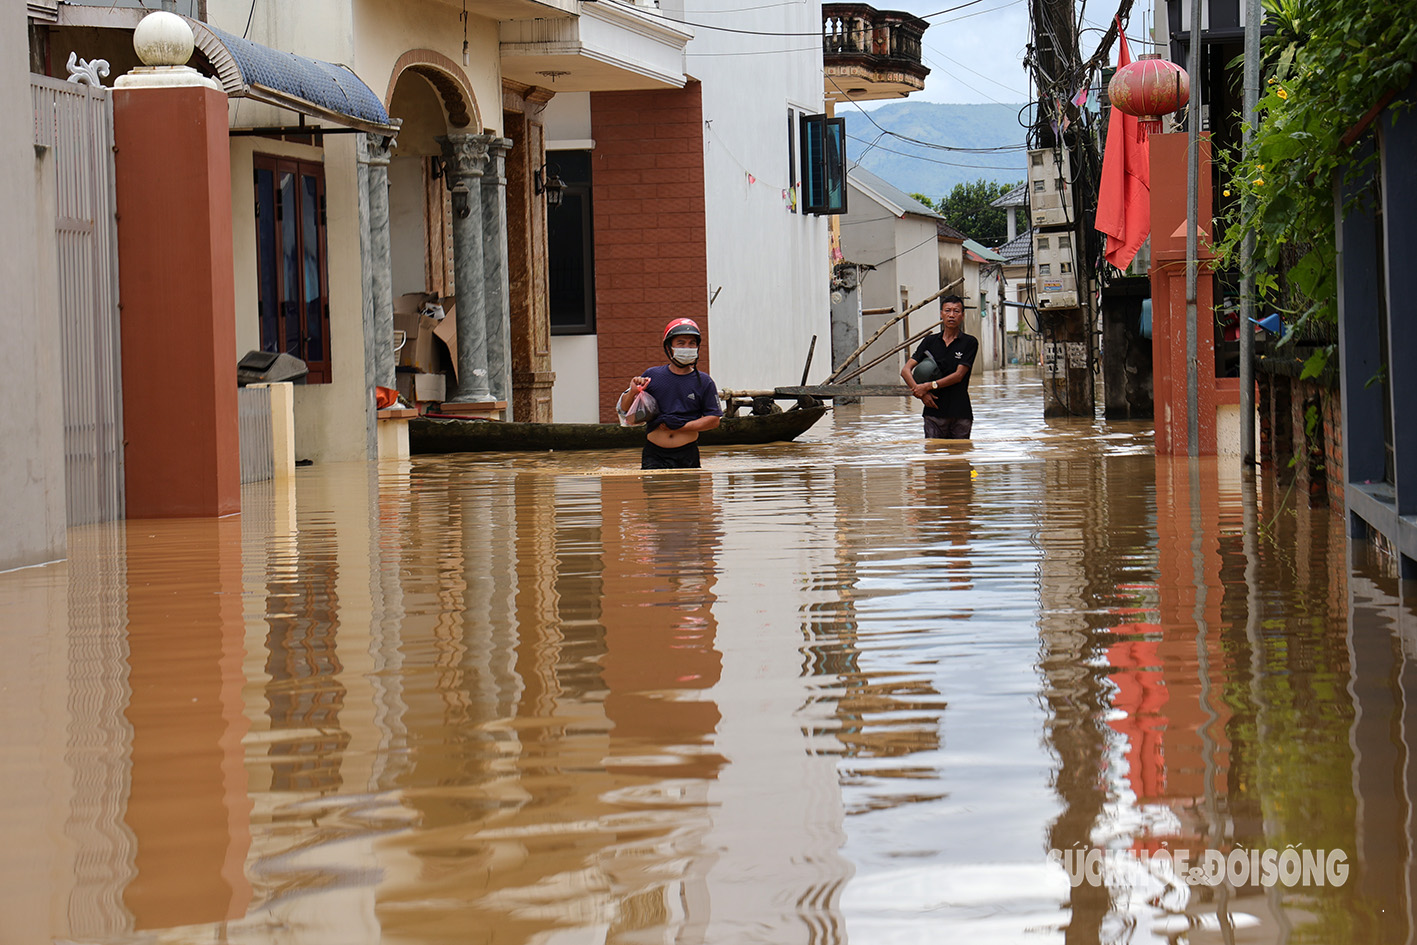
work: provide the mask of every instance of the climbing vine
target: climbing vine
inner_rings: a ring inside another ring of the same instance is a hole
[[[1353,159],[1351,142],[1345,139],[1389,93],[1403,89],[1410,80],[1417,55],[1417,20],[1406,3],[1341,0],[1264,0],[1265,24],[1276,29],[1265,41],[1266,74],[1257,111],[1247,119],[1256,123],[1251,153],[1227,155],[1230,182],[1224,194],[1238,198],[1218,249],[1227,265],[1238,266],[1242,236],[1251,230],[1256,236],[1254,263],[1259,307],[1284,314],[1293,331],[1309,322],[1336,321],[1336,267],[1333,192],[1334,172]],[[1318,374],[1325,360],[1322,353],[1307,366],[1305,374]]]

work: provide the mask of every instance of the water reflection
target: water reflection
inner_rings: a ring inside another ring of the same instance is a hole
[[[0,576],[7,645],[0,696],[7,723],[0,788],[0,941],[490,942],[1003,942],[1406,941],[1414,935],[1408,693],[1417,628],[1410,588],[1372,557],[1350,558],[1337,515],[1296,505],[1282,487],[1244,482],[1225,462],[1155,459],[1147,428],[1038,419],[1037,376],[1011,371],[982,383],[973,444],[924,444],[907,405],[844,407],[797,444],[713,451],[701,472],[642,474],[632,454],[443,457],[304,470],[294,487],[249,486],[240,518],[76,529],[67,563]],[[1346,850],[1352,873],[1343,886],[1196,885],[1167,870],[1140,868],[1142,852],[1285,848]],[[1099,882],[1071,886],[1051,849],[1131,852]]]

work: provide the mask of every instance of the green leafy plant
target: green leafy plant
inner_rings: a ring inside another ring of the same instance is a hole
[[[1406,87],[1417,59],[1417,18],[1404,3],[1350,3],[1344,0],[1265,0],[1266,24],[1276,28],[1265,44],[1266,73],[1258,109],[1249,119],[1256,123],[1251,154],[1231,154],[1224,158],[1229,181],[1224,196],[1237,198],[1222,240],[1216,245],[1227,266],[1238,266],[1241,242],[1246,232],[1255,234],[1254,265],[1258,297],[1265,310],[1285,312],[1293,334],[1311,321],[1332,322],[1336,319],[1337,284],[1333,192],[1334,173],[1357,160],[1348,135],[1387,93]],[[1305,365],[1304,376],[1315,376],[1323,369],[1328,349],[1322,349]]]
[[[922,194],[910,195],[940,213],[947,223],[967,236],[987,246],[996,246],[1007,240],[1007,210],[990,206],[993,201],[1007,193],[1018,184],[998,183],[983,178],[972,182],[957,184],[949,194],[935,201]]]

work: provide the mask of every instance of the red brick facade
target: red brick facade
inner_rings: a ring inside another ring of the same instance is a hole
[[[607,423],[615,420],[614,402],[632,377],[664,358],[659,340],[666,322],[675,317],[694,317],[706,335],[702,368],[708,368],[707,275],[702,113],[700,86],[692,82],[683,89],[594,93],[589,97],[594,141],[592,183],[600,418]]]

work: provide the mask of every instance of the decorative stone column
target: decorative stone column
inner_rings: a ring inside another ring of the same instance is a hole
[[[392,268],[388,171],[390,156],[389,138],[381,135],[366,134],[360,136],[359,160],[362,180],[368,199],[368,234],[367,257],[363,261],[364,297],[371,302],[371,319],[366,328],[366,339],[370,346],[370,373],[373,384],[391,388],[396,386],[393,319]]]
[[[509,265],[507,232],[506,155],[513,145],[510,139],[487,136],[488,160],[481,180],[482,190],[481,199],[484,271],[484,311],[487,326],[486,333],[489,384],[496,400],[508,402],[507,419],[512,419],[511,348],[509,289]]]
[[[458,381],[456,394],[444,404],[463,405],[485,405],[489,411],[497,410],[489,382],[487,328],[484,300],[485,275],[482,197],[482,179],[492,135],[451,135],[437,139],[443,150],[446,178],[453,195],[454,274],[457,287],[456,314]]]

